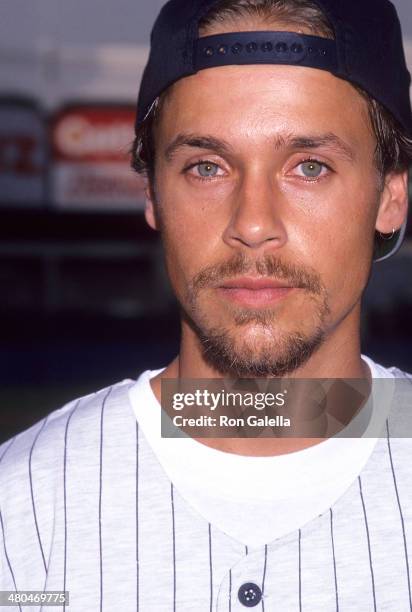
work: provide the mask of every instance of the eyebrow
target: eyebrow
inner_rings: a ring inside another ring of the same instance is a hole
[[[298,149],[302,148],[309,149],[316,149],[322,147],[326,147],[334,151],[338,155],[347,161],[354,162],[356,158],[355,152],[350,145],[345,142],[342,138],[333,133],[329,132],[318,136],[300,136],[292,138],[290,142],[291,148]]]
[[[233,149],[227,142],[208,135],[202,136],[198,135],[181,133],[177,135],[167,147],[164,154],[167,161],[171,161],[177,152],[181,149],[185,147],[199,148],[213,151],[221,155],[233,153]]]
[[[288,135],[279,135],[275,138],[274,145],[274,150],[279,152],[282,148],[299,149],[317,149],[323,147],[328,148],[334,152],[343,159],[350,162],[354,162],[356,158],[355,152],[349,144],[332,132],[318,135],[301,135],[296,136]],[[166,161],[170,162],[178,151],[186,147],[206,149],[223,156],[234,153],[233,147],[227,141],[208,135],[200,135],[185,133],[179,133],[166,148],[164,154]]]

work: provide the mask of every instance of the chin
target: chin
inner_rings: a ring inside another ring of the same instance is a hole
[[[304,335],[299,332],[290,332],[276,333],[266,327],[254,324],[247,329],[240,329],[236,334],[226,329],[218,328],[206,330],[196,330],[204,361],[221,375],[236,378],[280,377],[290,374],[304,365],[323,343],[325,332],[319,327],[309,335]]]

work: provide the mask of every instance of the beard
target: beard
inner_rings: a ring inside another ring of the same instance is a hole
[[[183,318],[195,333],[204,361],[221,375],[236,378],[280,377],[290,374],[306,363],[323,342],[326,334],[324,324],[330,309],[326,291],[319,277],[315,272],[302,269],[290,264],[286,264],[276,257],[269,256],[254,262],[249,262],[241,252],[224,264],[208,267],[196,275],[188,286],[185,298],[185,307],[181,304]],[[247,274],[251,272],[287,282],[292,286],[304,289],[316,309],[309,317],[314,321],[312,330],[306,334],[297,328],[282,332],[282,323],[275,309],[256,309],[234,306],[231,310],[232,325],[213,325],[201,305],[201,293],[206,289],[215,287],[233,276]],[[247,337],[253,325],[252,339]]]
[[[325,333],[319,328],[309,337],[305,337],[297,332],[284,335],[275,341],[272,348],[264,347],[258,350],[246,345],[239,348],[228,330],[214,328],[206,330],[198,330],[198,338],[203,358],[205,362],[222,375],[235,378],[281,377],[290,374],[306,363],[323,341]]]

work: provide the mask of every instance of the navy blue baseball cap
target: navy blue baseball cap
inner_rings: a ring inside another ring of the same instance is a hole
[[[388,110],[407,134],[412,138],[412,114],[410,96],[411,77],[407,68],[399,19],[394,6],[389,0],[312,0],[324,13],[334,32],[334,39],[291,32],[262,31],[254,32],[235,32],[199,37],[199,21],[222,0],[169,0],[162,8],[154,24],[151,34],[150,54],[142,77],[137,104],[136,131],[147,116],[160,94],[179,79],[192,75],[203,69],[227,65],[264,64],[284,64],[310,67],[325,70],[360,87]],[[380,261],[394,254],[402,244],[407,222],[390,239],[379,241],[378,249],[375,253],[375,261]]]

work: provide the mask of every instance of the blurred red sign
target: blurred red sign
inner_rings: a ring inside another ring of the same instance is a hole
[[[144,203],[143,180],[130,168],[130,151],[134,136],[135,108],[114,105],[106,106],[78,105],[67,108],[58,114],[52,124],[52,180],[53,202],[59,208],[127,210],[141,209]]]

